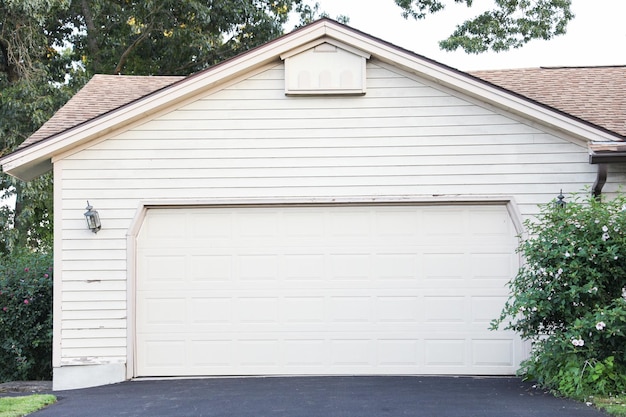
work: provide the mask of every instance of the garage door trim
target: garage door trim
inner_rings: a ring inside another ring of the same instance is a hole
[[[449,197],[395,196],[383,197],[346,197],[342,198],[330,197],[302,199],[294,198],[270,199],[218,199],[196,200],[145,200],[140,202],[127,233],[127,368],[127,379],[137,377],[136,366],[136,298],[137,266],[137,238],[149,209],[168,208],[184,209],[197,208],[239,208],[270,207],[274,206],[283,207],[352,206],[370,206],[374,205],[389,206],[439,206],[490,205],[505,206],[517,235],[524,235],[524,230],[522,217],[515,200],[512,196],[457,196]]]

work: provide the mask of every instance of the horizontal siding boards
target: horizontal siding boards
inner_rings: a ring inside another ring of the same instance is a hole
[[[68,310],[63,312],[63,316],[64,320],[74,321],[87,320],[85,321],[94,320],[111,320],[122,323],[121,322],[126,319],[127,314],[125,310],[115,309],[108,309],[102,310],[90,309],[92,310],[86,309],[88,310]]]
[[[406,156],[388,156],[337,158],[281,158],[273,158],[269,167],[267,160],[260,158],[235,158],[210,160],[195,158],[186,159],[183,164],[178,160],[168,159],[110,160],[97,160],[104,167],[95,172],[85,165],[92,162],[87,160],[73,161],[72,168],[65,171],[66,179],[87,179],[132,178],[136,179],[160,177],[177,178],[187,169],[204,170],[219,169],[223,171],[262,168],[266,169],[279,168],[292,168],[298,162],[298,169],[321,167],[391,167],[400,166],[423,167],[441,167],[441,169],[455,169],[449,167],[472,166],[481,170],[498,169],[516,173],[515,166],[530,173],[532,168],[527,165],[539,164],[544,166],[539,172],[551,171],[562,164],[574,163],[582,170],[594,169],[587,164],[587,154],[573,153],[543,154],[507,154],[481,155],[479,159],[474,155]],[[136,206],[124,205],[110,208],[115,211],[122,209],[126,211],[135,210]],[[115,174],[124,170],[126,175]]]
[[[93,250],[80,250],[82,249],[70,250],[68,249],[63,251],[62,258],[64,262],[69,261],[86,261],[84,260],[92,261],[96,256],[101,259],[103,258],[99,254],[95,254]],[[98,251],[106,250],[107,257],[105,258],[108,260],[126,260],[126,252],[125,248],[121,249],[109,249],[104,247],[108,246],[106,244]],[[84,230],[87,228],[82,223],[80,229]],[[113,240],[109,242],[114,242]]]
[[[141,159],[200,159],[205,160],[280,158],[342,158],[395,156],[407,158],[417,156],[492,155],[513,154],[517,155],[547,153],[581,153],[564,143],[509,143],[501,149],[495,149],[497,145],[493,143],[476,144],[472,143],[446,144],[443,140],[440,146],[436,141],[425,144],[419,143],[415,138],[409,143],[394,143],[383,137],[375,139],[380,143],[374,144],[359,140],[342,140],[334,139],[334,144],[330,141],[318,143],[314,140],[307,144],[285,141],[269,144],[261,139],[244,141],[240,144],[234,143],[234,147],[226,147],[224,143],[198,143],[201,139],[181,141],[181,148],[176,148],[177,140],[159,145],[168,147],[148,147],[146,141],[134,141],[137,147],[124,150],[128,158]],[[87,159],[96,155],[104,159],[114,160],[117,149],[98,150],[85,151],[83,158]],[[126,147],[134,143],[124,143]]]
[[[126,289],[119,291],[107,291],[99,289],[99,290],[92,288],[88,290],[74,291],[69,291],[64,287],[62,298],[63,302],[93,301],[95,303],[113,301],[121,301],[126,302]]]
[[[294,171],[292,176],[284,175],[273,177],[265,177],[261,176],[249,178],[237,176],[200,179],[202,178],[186,179],[182,185],[179,180],[171,179],[144,179],[140,185],[135,182],[120,180],[111,180],[102,184],[100,188],[103,197],[109,190],[116,192],[123,189],[122,195],[134,192],[140,192],[146,188],[153,191],[148,191],[154,198],[158,198],[158,190],[168,190],[179,198],[183,197],[186,190],[194,191],[209,188],[231,188],[233,181],[241,181],[235,187],[255,188],[312,187],[318,188],[367,187],[375,186],[380,187],[411,187],[414,194],[429,194],[421,189],[428,189],[430,184],[436,184],[441,187],[452,186],[462,187],[476,186],[526,185],[527,181],[524,175],[490,175],[486,174],[480,175],[465,174],[461,172],[457,175],[406,175],[398,174],[364,175],[360,176],[356,175],[344,176],[337,178],[330,171],[310,176],[301,175]],[[553,174],[536,176],[537,183],[552,184],[586,183],[590,178],[587,173],[580,174]],[[82,185],[82,179],[67,183],[68,192],[75,190],[81,191],[85,189]],[[84,222],[75,221],[80,228],[84,228]],[[460,179],[459,175],[468,175]]]
[[[342,131],[337,131],[331,137],[315,136],[311,135],[307,141],[295,140],[291,137],[280,137],[274,136],[265,138],[257,136],[244,138],[224,138],[222,133],[219,137],[207,135],[206,132],[189,130],[181,131],[150,131],[149,137],[144,131],[133,130],[109,140],[109,148],[114,149],[121,147],[128,150],[161,149],[198,149],[233,149],[267,147],[288,147],[292,148],[311,147],[332,147],[339,146],[348,147],[352,146],[381,147],[389,146],[398,147],[430,147],[434,146],[451,147],[466,145],[502,145],[502,136],[491,132],[480,136],[462,135],[454,135],[426,136],[422,130],[418,137],[413,130],[406,130],[406,134],[402,136],[380,135],[380,132],[368,132],[367,136],[356,130]],[[508,132],[506,136],[506,144],[527,144],[562,143],[553,136],[536,132],[515,134]],[[76,161],[89,159],[80,155],[75,157]],[[116,140],[124,143],[117,145]]]
[[[95,328],[91,329],[85,328],[80,329],[63,329],[63,335],[65,339],[77,339],[77,340],[85,338],[104,339],[111,339],[115,338],[120,339],[126,339],[126,330],[122,328],[113,328],[109,329],[103,328]],[[119,345],[119,341],[115,344]],[[126,345],[124,343],[122,346]]]
[[[77,293],[85,292],[116,291],[121,292],[126,291],[126,282],[123,280],[84,280],[80,281],[64,281],[63,286],[64,292],[79,292]],[[125,294],[122,298],[125,299]]]
[[[369,62],[366,96],[285,97],[282,64],[277,66],[63,159],[60,163],[64,177],[54,179],[62,185],[63,253],[63,364],[123,362],[126,356],[126,278],[126,235],[139,203],[146,200],[178,199],[281,198],[309,198],[418,195],[423,196],[514,196],[524,217],[538,214],[537,204],[552,200],[562,188],[566,193],[581,190],[595,181],[596,167],[588,165],[586,149],[462,98],[453,96],[434,85]],[[86,229],[83,213],[87,198],[100,213],[104,228],[96,235]],[[606,189],[616,188],[613,168]],[[616,172],[625,180],[625,168]]]
[[[93,319],[71,320],[67,319],[62,322],[62,330],[77,330],[98,329],[113,330],[118,329],[122,330],[126,332],[126,319],[112,319],[96,318],[98,319]]]
[[[126,361],[126,345],[103,347],[97,347],[99,339],[82,339],[87,342],[78,346],[80,347],[64,347],[62,353],[61,366],[79,365],[99,364],[108,363],[122,363]],[[96,347],[89,346],[95,343]],[[122,342],[118,340],[118,345]]]
[[[82,311],[89,310],[102,311],[113,310],[118,311],[122,310],[126,311],[126,300],[121,300],[117,301],[102,301],[98,302],[86,301],[72,301],[64,302],[62,308],[63,311]]]

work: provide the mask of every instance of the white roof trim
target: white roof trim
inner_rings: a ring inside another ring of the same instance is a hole
[[[153,114],[159,110],[173,105],[240,74],[281,58],[316,43],[328,42],[364,54],[364,50],[378,59],[447,87],[560,131],[578,140],[591,141],[621,141],[618,137],[555,111],[509,93],[466,74],[399,48],[328,19],[323,19],[176,83],[157,92],[90,121],[10,154],[0,159],[4,172],[28,180],[50,169],[50,157]]]
[[[328,43],[342,49],[367,59],[372,55],[359,49],[358,49],[344,43],[331,38],[322,38],[314,41],[300,46],[280,55],[280,59],[284,60],[300,53],[308,50],[320,45],[324,43]]]

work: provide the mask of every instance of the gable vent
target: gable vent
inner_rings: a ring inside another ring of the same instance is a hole
[[[305,45],[280,56],[285,62],[285,94],[290,95],[364,95],[366,91],[366,61],[370,55],[344,44],[334,41],[323,41],[312,44]]]

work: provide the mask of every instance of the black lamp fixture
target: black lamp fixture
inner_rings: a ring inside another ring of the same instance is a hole
[[[555,203],[555,205],[559,208],[563,208],[565,207],[567,203],[564,200],[565,197],[564,196],[562,193],[562,188],[561,190],[558,196],[557,195],[557,200]]]
[[[94,208],[89,204],[88,200],[86,210],[88,210],[84,213],[87,223],[88,227],[94,234],[101,230],[101,223],[99,215],[97,211],[92,209]]]

